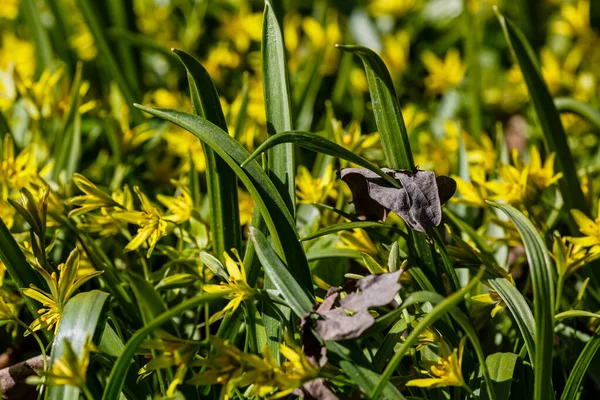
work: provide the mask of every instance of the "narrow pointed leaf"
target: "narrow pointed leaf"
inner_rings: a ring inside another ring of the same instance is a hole
[[[534,398],[539,399],[548,399],[552,397],[552,354],[554,342],[554,286],[552,266],[547,248],[539,234],[529,219],[519,211],[512,206],[490,203],[508,215],[515,225],[521,236],[526,253],[533,286],[534,302],[534,312],[536,328],[535,340],[536,346],[535,356],[533,357],[534,373]]]
[[[61,357],[65,350],[65,340],[68,340],[72,348],[78,357],[81,356],[87,337],[93,343],[97,345],[100,341],[105,327],[105,323],[109,304],[107,300],[109,296],[107,293],[96,290],[80,293],[69,300],[62,313],[59,327],[54,340],[51,354],[50,367]],[[65,400],[72,399],[79,399],[79,394],[80,390],[76,387],[66,385],[50,387],[48,395],[49,399]]]
[[[261,154],[269,149],[284,143],[294,143],[301,147],[321,153],[349,161],[353,163],[376,173],[395,187],[401,187],[397,181],[370,162],[362,157],[333,142],[322,136],[313,133],[301,131],[292,131],[290,132],[283,132],[269,138],[258,147],[244,163],[245,164],[255,159]]]
[[[273,7],[271,0],[266,0],[263,18],[262,35],[263,85],[268,136],[275,135],[285,131],[290,131],[293,127],[288,75],[282,26]],[[295,215],[295,180],[294,149],[292,144],[289,143],[271,150],[268,157],[268,172],[274,176],[273,181],[292,214]]]
[[[256,253],[264,268],[266,273],[282,296],[295,314],[300,317],[311,311],[314,300],[311,293],[304,290],[290,273],[288,269],[274,251],[266,238],[260,231],[250,227],[250,238],[254,244]]]
[[[582,351],[575,363],[568,378],[562,395],[560,400],[573,400],[579,398],[579,388],[590,364],[595,356],[600,346],[600,335],[598,332],[593,335]]]
[[[234,248],[242,253],[242,241],[239,217],[239,205],[237,191],[237,179],[235,174],[231,169],[210,147],[202,143],[204,153],[206,160],[206,169],[207,189],[210,207],[211,229],[214,251],[217,257],[222,261],[224,251],[228,251]],[[221,106],[217,90],[207,71],[195,58],[180,50],[174,50],[187,70],[192,104],[195,114],[205,118],[227,133],[227,124]]]
[[[555,106],[551,95],[545,83],[533,50],[522,32],[509,20],[497,13],[498,18],[505,34],[507,40],[512,49],[520,68],[534,106],[548,150],[556,153],[557,170],[563,172],[563,178],[559,180],[559,186],[567,209],[573,209],[588,210],[576,171],[575,164],[569,148],[566,135],[558,112]]]

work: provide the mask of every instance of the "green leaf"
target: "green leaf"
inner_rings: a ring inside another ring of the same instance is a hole
[[[393,169],[404,169],[414,171],[414,162],[406,129],[392,80],[386,66],[378,55],[373,51],[365,47],[352,45],[335,45],[340,49],[359,56],[364,65],[375,118],[381,139],[386,161],[389,167]]]
[[[554,318],[555,323],[564,319],[571,318],[585,317],[586,318],[600,318],[600,314],[582,310],[569,310],[571,311],[566,311],[555,315]]]
[[[596,129],[600,129],[600,112],[594,108],[587,104],[578,101],[571,98],[557,98],[553,100],[556,108],[559,112],[571,112],[576,114],[580,116],[585,119],[593,125]]]
[[[167,311],[167,306],[162,298],[152,285],[149,283],[142,277],[132,272],[131,272],[125,277],[130,284],[131,289],[137,301],[139,312],[145,324]],[[167,327],[169,333],[176,335],[175,324],[172,324]]]
[[[124,29],[114,28],[109,28],[107,31],[107,38],[112,42],[124,42],[140,48],[144,50],[150,50],[158,53],[166,57],[170,61],[176,63],[178,59],[169,48],[162,45],[156,42],[150,38],[142,34],[135,33]]]
[[[37,67],[36,74],[38,77],[46,70],[53,71],[53,48],[48,33],[43,25],[40,17],[40,13],[37,9],[34,0],[23,0],[21,3],[21,12],[24,17],[27,26],[32,36],[33,41],[35,45],[37,55],[36,60]]]
[[[369,221],[356,221],[354,222],[342,223],[329,226],[318,231],[308,236],[301,239],[302,241],[306,241],[310,240],[327,235],[335,233],[342,231],[351,230],[360,228],[364,229],[369,228],[376,228],[389,229],[395,231],[403,236],[406,236],[406,233],[397,227],[392,225],[387,225],[383,223],[379,222]]]
[[[0,247],[0,259],[11,277],[14,281],[20,291],[34,285],[39,288],[46,290],[47,286],[34,269],[29,265],[18,244],[10,232],[2,219],[0,219]],[[38,316],[39,305],[32,299],[27,296],[22,295],[29,310],[33,316]]]
[[[484,277],[490,285],[498,294],[507,306],[518,327],[525,342],[528,351],[532,359],[535,352],[535,321],[533,315],[527,301],[516,287],[503,275],[492,254],[490,249],[487,244],[470,225],[461,220],[450,212],[445,213],[457,227],[472,240],[476,247],[480,252],[481,257],[484,264],[487,268]]]
[[[358,260],[362,260],[362,253],[356,250],[343,248],[327,248],[329,249],[318,250],[314,250],[307,253],[307,258],[309,262],[318,260],[334,258],[349,258]]]
[[[95,344],[99,343],[103,333],[109,303],[107,300],[109,296],[107,293],[96,290],[80,293],[69,300],[66,304],[62,313],[60,323],[53,344],[50,365],[51,366],[63,355],[65,348],[65,340],[68,340],[72,348],[79,358],[81,355],[87,338]],[[54,386],[49,388],[49,399],[55,399],[59,400],[68,399],[79,399],[79,388],[67,385],[63,386]]]
[[[412,332],[408,335],[384,370],[376,386],[373,390],[370,397],[375,400],[381,396],[383,389],[402,360],[408,349],[416,343],[420,334],[424,331],[447,312],[449,312],[464,300],[464,296],[471,290],[483,275],[483,271],[480,271],[477,276],[468,283],[465,287],[458,291],[447,297],[433,308],[430,312],[426,314],[414,328]]]
[[[130,85],[118,64],[116,58],[106,40],[102,25],[98,19],[98,14],[95,8],[97,5],[89,0],[77,0],[77,4],[89,28],[91,33],[94,37],[94,41],[98,49],[99,61],[103,63],[110,77],[115,80],[127,104],[131,105],[137,100],[141,98],[139,94]],[[140,112],[132,108],[132,114],[137,121],[142,121],[142,116]]]
[[[552,267],[548,251],[541,237],[529,219],[514,207],[490,202],[490,204],[506,213],[515,225],[521,236],[525,249],[533,285],[534,303],[534,310],[536,329],[535,337],[536,349],[533,359],[534,373],[534,399],[547,399],[552,397],[552,351],[554,343],[554,286]]]
[[[575,164],[568,145],[567,138],[561,120],[550,93],[544,81],[535,55],[530,45],[521,31],[509,20],[496,11],[498,18],[508,42],[518,63],[525,81],[538,118],[545,141],[549,151],[556,153],[557,169],[563,173],[563,178],[559,180],[559,185],[566,209],[578,209],[584,211],[588,211],[576,170]]]
[[[305,290],[312,294],[312,281],[307,261],[296,230],[294,221],[283,200],[266,174],[257,162],[251,162],[242,169],[240,165],[249,155],[248,151],[226,133],[210,122],[200,117],[177,111],[156,109],[135,105],[144,111],[173,123],[189,131],[205,142],[226,161],[249,191],[262,215],[274,241],[275,247],[284,260],[292,266],[291,272]]]
[[[264,152],[278,145],[285,143],[294,143],[301,147],[324,154],[340,158],[348,161],[374,172],[380,176],[393,186],[398,188],[402,186],[389,175],[367,160],[353,152],[333,142],[322,136],[313,133],[300,131],[292,131],[290,132],[283,132],[269,138],[258,147],[242,165],[244,165],[255,159]]]
[[[311,292],[304,290],[290,273],[288,268],[272,249],[270,244],[264,235],[258,230],[251,226],[249,236],[254,244],[256,253],[264,268],[267,275],[295,314],[300,317],[312,311],[312,307],[315,302]]]
[[[269,136],[293,129],[291,105],[285,49],[281,24],[277,17],[271,1],[265,0],[265,7],[263,16],[262,37],[263,85],[267,126],[267,132]],[[268,170],[276,187],[292,214],[295,215],[295,178],[294,149],[292,143],[270,150],[268,157]]]
[[[230,293],[226,291],[218,294],[202,295],[191,298],[167,311],[148,323],[134,334],[126,344],[121,354],[116,361],[112,369],[102,397],[103,400],[110,400],[118,398],[123,386],[126,375],[132,360],[136,352],[145,339],[158,328],[165,323],[180,315],[187,310],[193,309],[206,304],[211,304]]]
[[[119,62],[119,66],[123,72],[123,74],[131,88],[136,92],[139,92],[139,82],[143,79],[141,75],[137,73],[136,68],[141,67],[141,63],[136,64],[130,45],[127,41],[120,41],[112,44],[116,50],[115,55]],[[126,6],[129,3],[119,0],[108,0],[103,3],[110,17],[111,26],[116,28],[126,30],[130,24],[128,13]],[[136,23],[132,21],[134,25]]]
[[[338,364],[347,376],[360,387],[367,394],[371,392],[380,378],[379,374],[371,369],[370,363],[357,345],[345,344],[337,342],[327,341],[325,344],[328,351],[328,356],[333,359],[332,361]],[[405,398],[396,387],[390,382],[387,383],[383,389],[383,394],[386,399],[396,399],[401,400]]]
[[[59,173],[64,170],[68,179],[70,179],[76,171],[79,160],[81,157],[82,146],[81,141],[81,115],[79,112],[81,101],[80,89],[82,78],[82,68],[83,64],[79,61],[76,68],[75,76],[72,83],[69,98],[69,107],[64,119],[56,139],[55,156],[56,160],[52,172],[52,179],[58,182]]]
[[[584,348],[575,363],[573,367],[566,383],[565,388],[561,397],[561,400],[574,400],[578,398],[579,388],[590,364],[600,347],[600,333],[596,332],[589,341]]]
[[[239,217],[239,206],[237,190],[237,181],[235,173],[231,170],[222,158],[215,154],[211,148],[202,142],[203,149],[206,161],[206,168],[207,190],[210,208],[211,229],[214,251],[218,259],[223,260],[223,252],[235,248],[242,254],[242,240]],[[174,50],[187,70],[192,104],[195,114],[205,118],[227,133],[227,123],[221,107],[219,96],[215,86],[207,71],[195,58],[180,50]]]
[[[518,355],[513,353],[496,353],[488,356],[485,361],[490,377],[493,382],[493,389],[497,400],[508,400],[510,394],[511,386],[516,366],[519,359]]]

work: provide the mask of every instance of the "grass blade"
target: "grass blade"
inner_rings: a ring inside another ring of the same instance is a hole
[[[72,348],[78,356],[81,356],[87,338],[97,345],[100,341],[104,330],[109,303],[107,300],[109,296],[107,293],[96,290],[81,293],[75,296],[66,304],[61,316],[60,324],[53,343],[50,365],[52,366],[63,354],[65,347],[65,340],[68,340]],[[67,399],[79,399],[79,388],[73,386],[66,385],[62,386],[53,386],[49,388],[48,394],[48,398],[60,400]]]
[[[584,348],[575,363],[570,373],[560,400],[574,400],[578,398],[579,389],[587,370],[592,360],[600,347],[600,333],[596,332],[589,341]]]
[[[534,371],[534,399],[547,399],[552,397],[552,353],[554,342],[554,285],[551,261],[546,247],[541,237],[533,225],[522,213],[511,206],[490,203],[504,212],[514,223],[521,236],[525,249],[533,285],[534,301],[534,311],[536,327],[535,341],[536,349],[533,359]]]
[[[242,239],[240,225],[236,175],[218,155],[208,146],[202,142],[203,149],[206,160],[206,169],[207,189],[211,213],[211,232],[215,254],[223,262],[223,252],[235,248],[242,254]],[[213,123],[227,133],[227,125],[216,88],[205,68],[194,58],[181,50],[174,50],[187,70],[192,104],[195,113]]]
[[[419,335],[423,332],[438,319],[458,305],[464,298],[465,294],[471,290],[483,275],[483,271],[480,271],[477,276],[473,279],[463,288],[459,291],[454,293],[439,303],[428,313],[424,317],[415,327],[398,349],[392,359],[388,364],[383,373],[376,386],[373,390],[370,397],[376,400],[381,396],[383,389],[391,377],[400,362],[410,347],[416,343],[419,338]]]
[[[401,234],[401,236],[406,236],[405,232],[395,226],[389,225],[384,224],[380,222],[368,221],[356,221],[354,222],[342,223],[329,226],[318,231],[308,236],[301,239],[302,241],[306,241],[314,239],[323,236],[335,233],[342,231],[351,230],[361,228],[363,229],[368,228],[377,228],[390,229],[396,232]]]
[[[38,64],[36,75],[40,76],[45,69],[53,70],[53,52],[52,47],[48,33],[42,23],[39,13],[33,0],[23,0],[21,4],[21,11],[27,24],[27,26],[31,31],[33,41],[35,45],[37,55],[36,60]]]
[[[352,45],[335,45],[340,49],[359,56],[364,65],[376,123],[380,134],[387,165],[393,169],[415,170],[414,162],[406,129],[392,80],[386,66],[378,55],[373,51],[365,47]]]
[[[274,241],[275,247],[285,261],[291,265],[293,260],[291,272],[305,290],[312,294],[312,280],[307,261],[296,230],[294,221],[282,198],[275,188],[273,183],[267,176],[265,172],[257,162],[251,162],[241,170],[240,165],[249,155],[248,151],[226,133],[210,122],[200,117],[182,112],[172,110],[156,109],[135,105],[144,111],[173,123],[187,130],[209,145],[217,154],[223,158],[245,185],[256,202],[256,207],[260,210]]]
[[[45,283],[29,264],[22,252],[18,244],[10,232],[2,219],[0,219],[0,246],[0,259],[11,277],[15,282],[20,291],[34,285],[39,288],[46,290],[47,286]],[[33,316],[37,316],[38,305],[34,300],[27,296],[22,295],[29,310]]]
[[[571,112],[576,114],[587,120],[589,122],[597,129],[600,129],[600,112],[595,109],[589,105],[578,101],[574,99],[570,98],[556,98],[554,101],[556,108],[559,112]]]
[[[282,27],[270,0],[266,0],[263,18],[262,37],[263,83],[268,135],[273,135],[293,129],[291,105],[285,49],[282,31]],[[293,144],[288,144],[271,150],[268,157],[268,171],[273,177],[273,181],[292,214],[295,215],[295,177],[294,153]]]
[[[151,321],[133,335],[126,344],[121,354],[116,361],[112,369],[102,397],[103,400],[115,399],[118,398],[123,386],[127,371],[136,352],[145,339],[147,337],[162,325],[177,316],[188,310],[193,309],[206,304],[211,304],[230,293],[225,291],[218,294],[202,295],[194,297],[178,305]]]
[[[264,268],[266,273],[274,284],[295,314],[300,317],[312,311],[312,306],[315,302],[311,293],[304,290],[290,273],[288,269],[272,249],[270,244],[265,236],[258,230],[250,226],[250,238],[253,242],[256,253]]]
[[[389,183],[396,187],[401,187],[399,183],[366,159],[323,137],[313,133],[301,131],[292,131],[290,132],[283,132],[269,138],[258,147],[242,165],[242,166],[255,159],[264,152],[276,146],[286,143],[294,143],[301,147],[324,154],[344,159],[378,174]]]
[[[563,173],[563,178],[559,180],[559,187],[567,209],[588,210],[577,174],[575,165],[568,145],[567,138],[561,120],[550,93],[542,77],[534,52],[521,31],[509,20],[496,11],[506,38],[518,63],[525,81],[539,121],[548,150],[556,153],[557,169]]]
[[[137,100],[141,99],[141,96],[132,88],[123,74],[109,45],[106,39],[100,23],[97,18],[98,13],[96,12],[94,4],[89,0],[77,0],[77,4],[92,34],[99,53],[100,59],[105,66],[108,72],[110,77],[116,81],[123,96],[128,105],[132,105]],[[142,116],[139,111],[132,109],[132,116],[138,121],[142,121]]]

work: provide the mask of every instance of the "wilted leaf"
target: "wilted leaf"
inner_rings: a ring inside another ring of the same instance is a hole
[[[341,305],[346,309],[353,312],[358,312],[362,310],[366,310],[370,307],[383,306],[392,302],[396,293],[400,290],[401,286],[398,282],[400,277],[401,270],[395,272],[375,275],[369,275],[362,279],[356,281],[354,285],[360,292],[353,292],[340,301]]]
[[[383,306],[392,302],[396,294],[401,287],[398,281],[400,277],[401,271],[397,271],[392,273],[371,275],[347,285],[346,289],[354,290],[341,300],[339,308],[334,308],[335,301],[338,299],[341,288],[331,288],[322,304],[314,311],[320,319],[309,319],[310,315],[305,316],[303,322],[304,326],[307,320],[312,322],[315,330],[323,340],[339,340],[350,339],[358,337],[376,321],[368,311],[369,307]],[[316,348],[311,345],[311,351],[315,353]]]
[[[304,390],[313,398],[317,400],[339,400],[338,396],[328,389],[323,378],[318,378],[308,382],[303,385]]]
[[[408,226],[424,233],[428,227],[440,225],[442,216],[441,205],[452,197],[456,189],[456,184],[453,179],[445,176],[436,177],[432,171],[418,171],[414,173],[407,170],[399,170],[381,169],[402,184],[402,188],[395,188],[376,174],[369,170],[361,168],[345,168],[340,171],[340,176],[352,191],[357,217],[362,220],[372,219],[385,221],[389,211],[393,211],[404,219]]]

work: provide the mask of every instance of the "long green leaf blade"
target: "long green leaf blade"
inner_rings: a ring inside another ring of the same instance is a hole
[[[386,160],[389,167],[395,169],[414,170],[414,163],[407,132],[391,77],[385,65],[379,56],[373,51],[365,47],[352,45],[337,45],[341,50],[349,52],[359,56],[364,65],[368,83],[374,115],[381,139]]]
[[[293,143],[301,147],[324,154],[340,158],[351,162],[376,173],[388,182],[396,187],[400,187],[400,184],[389,175],[364,158],[329,140],[319,135],[313,133],[301,131],[293,131],[289,132],[283,132],[269,138],[260,145],[242,165],[244,165],[260,156],[262,153],[276,146],[286,143]]]
[[[522,32],[510,21],[497,12],[497,15],[508,42],[512,49],[526,83],[549,151],[556,153],[557,169],[563,173],[563,178],[559,180],[559,187],[567,209],[588,210],[576,171],[575,164],[568,145],[567,138],[561,120],[550,93],[544,81],[533,51]]]
[[[312,294],[305,291],[294,278],[281,260],[271,248],[271,246],[265,236],[257,229],[250,227],[250,238],[254,243],[256,253],[264,268],[266,273],[279,291],[290,307],[299,318],[312,310],[313,301],[311,300]]]
[[[541,237],[529,219],[519,211],[512,206],[490,203],[508,215],[515,225],[521,236],[525,249],[533,285],[534,301],[534,311],[536,327],[535,341],[536,345],[534,360],[534,399],[548,399],[552,397],[552,353],[554,342],[554,285],[551,261],[546,247]]]
[[[573,367],[566,383],[565,388],[561,397],[561,400],[574,400],[578,398],[578,391],[587,370],[597,352],[600,347],[600,333],[597,332],[589,341],[584,348],[575,363]]]
[[[0,259],[11,277],[15,282],[20,291],[34,285],[39,288],[47,288],[46,284],[29,264],[16,241],[10,232],[2,219],[0,219],[0,246]],[[26,302],[27,307],[33,316],[37,316],[38,305],[30,297],[22,295]]]
[[[223,262],[223,252],[234,248],[242,253],[242,240],[239,216],[239,205],[237,191],[237,181],[235,173],[228,166],[210,147],[202,143],[206,162],[206,169],[207,189],[211,214],[211,231],[215,254]],[[195,113],[213,123],[227,133],[227,124],[221,106],[217,90],[207,71],[195,58],[180,50],[174,50],[187,70],[192,104]]]
[[[268,135],[275,135],[285,131],[293,130],[291,105],[285,49],[281,24],[270,0],[265,0],[265,7],[263,17],[262,37],[263,85]],[[273,175],[273,181],[292,214],[295,215],[295,180],[294,149],[292,143],[270,150],[268,161],[268,172]]]
[[[68,340],[75,353],[80,357],[88,338],[97,345],[100,342],[105,325],[107,308],[109,304],[107,300],[109,296],[107,293],[96,290],[80,293],[68,301],[62,313],[59,327],[55,337],[51,355],[50,366],[54,365],[58,359],[62,356],[65,348],[65,340]],[[49,398],[58,400],[79,399],[79,388],[68,385],[62,386],[54,386],[49,389]]]

